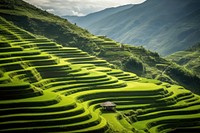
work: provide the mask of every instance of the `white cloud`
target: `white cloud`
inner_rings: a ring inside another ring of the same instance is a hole
[[[65,15],[77,15],[81,16],[84,15],[101,10],[106,9],[104,8],[114,7],[122,5],[131,4],[137,4],[143,2],[147,0],[24,0],[27,2],[42,8],[43,9],[60,16]]]
[[[85,15],[80,12],[77,12],[72,10],[72,14],[69,15],[78,16],[82,16]]]
[[[53,9],[48,9],[45,11],[53,13],[56,11]]]

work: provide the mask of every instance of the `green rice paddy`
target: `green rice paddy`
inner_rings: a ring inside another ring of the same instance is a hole
[[[46,38],[41,37],[39,38],[30,33],[19,28],[8,22],[4,19],[0,18],[0,33],[1,38],[0,43],[0,108],[0,132],[81,132],[79,133],[88,132],[94,133],[101,132],[111,133],[114,132],[121,132],[128,133],[135,132],[139,133],[170,132],[175,130],[180,131],[184,130],[195,131],[200,130],[200,99],[199,95],[194,94],[180,86],[172,85],[156,80],[140,78],[135,74],[112,68],[112,64],[110,64],[106,61],[90,55],[74,47],[64,47]],[[100,104],[107,101],[112,101],[117,105],[115,111],[107,111],[102,109]],[[113,45],[109,40],[103,45],[106,47],[112,47]]]

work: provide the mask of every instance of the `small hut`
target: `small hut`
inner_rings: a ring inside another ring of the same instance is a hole
[[[116,107],[116,104],[112,102],[108,101],[100,104],[103,109],[103,110],[110,111],[115,111]]]

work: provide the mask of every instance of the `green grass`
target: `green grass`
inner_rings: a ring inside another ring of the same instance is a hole
[[[124,132],[128,130],[122,125],[120,123],[117,119],[117,114],[115,113],[103,113],[102,115],[107,121],[109,125],[113,130],[113,132],[123,132],[124,130]]]

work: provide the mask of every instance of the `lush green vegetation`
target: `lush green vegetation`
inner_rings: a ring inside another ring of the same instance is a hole
[[[0,47],[0,55],[1,59],[0,64],[0,104],[1,108],[0,125],[1,127],[0,132],[92,132],[105,132],[109,133],[118,132],[166,132],[176,130],[181,130],[185,129],[191,132],[200,129],[200,99],[199,95],[194,94],[180,86],[172,85],[156,80],[152,80],[141,78],[132,73],[125,72],[118,69],[113,69],[113,65],[105,61],[73,47],[64,47],[44,37],[39,37],[17,27],[0,17],[0,30],[1,34]],[[106,101],[112,101],[117,104],[115,112],[110,112],[103,110],[99,104]],[[137,62],[133,62],[131,57],[129,63],[141,64]]]
[[[184,51],[180,51],[166,57],[166,58],[175,62],[180,65],[185,67],[186,68],[190,70],[199,77],[200,77],[200,43],[199,43],[195,45],[189,49]]]
[[[35,7],[20,0],[17,1],[13,0],[0,0],[0,15],[20,27],[30,32],[39,35],[37,37],[44,36],[64,46],[76,47],[92,55],[97,57],[102,58],[115,65],[114,68],[119,68],[127,71],[136,73],[138,76],[142,76],[148,78],[154,78],[171,83],[176,84],[180,84],[194,92],[199,93],[199,85],[200,79],[191,73],[187,69],[183,69],[177,65],[170,65],[172,63],[162,58],[156,53],[147,50],[142,47],[136,47],[119,43],[112,40],[104,36],[95,36],[91,34],[85,30],[80,28],[75,25],[70,23],[66,20],[39,9]],[[176,73],[172,73],[169,71],[174,70],[178,73],[180,69],[182,70],[177,77]],[[185,77],[190,84],[185,83],[185,79],[182,77]],[[168,71],[163,71],[167,68]],[[168,68],[169,65],[171,66]]]

